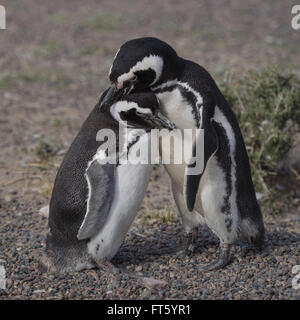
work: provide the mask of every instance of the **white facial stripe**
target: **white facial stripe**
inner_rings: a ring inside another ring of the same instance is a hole
[[[180,86],[184,88],[188,91],[192,92],[195,96],[197,101],[197,104],[200,105],[203,103],[203,99],[199,92],[197,91],[188,84],[189,83],[178,81],[176,78],[175,80],[171,80],[164,83],[160,85],[153,88],[151,89],[154,90],[161,89],[176,85]]]
[[[118,121],[122,122],[122,120],[120,117],[120,113],[129,111],[131,109],[136,109],[139,113],[150,114],[152,113],[151,109],[147,108],[140,108],[137,103],[130,101],[132,102],[124,101],[118,101],[111,106],[110,111],[111,114],[114,119]]]
[[[192,88],[188,83],[184,82],[182,82],[178,81],[177,83],[188,91],[192,92],[195,96],[197,100],[197,104],[201,105],[203,103],[203,99],[202,97],[199,93],[199,92]]]
[[[155,80],[149,85],[151,85],[157,81],[160,77],[162,73],[163,65],[163,61],[162,57],[155,55],[151,55],[147,57],[144,57],[142,61],[137,62],[137,64],[131,68],[128,72],[119,76],[117,80],[119,83],[130,79],[134,76],[134,72],[139,71],[146,70],[150,68],[151,69],[155,71]]]
[[[114,62],[120,50],[120,48],[119,48],[114,57],[113,62]],[[110,67],[108,75],[110,76],[112,69],[113,63],[112,63],[111,67]]]
[[[178,84],[178,80],[177,79],[173,79],[175,80],[172,80],[165,82],[160,85],[153,87],[152,90],[162,89],[168,87],[173,86]]]

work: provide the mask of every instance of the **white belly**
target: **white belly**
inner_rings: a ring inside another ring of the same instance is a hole
[[[121,245],[123,240],[131,225],[139,209],[145,194],[152,168],[152,164],[131,164],[129,163],[118,166],[116,171],[115,192],[114,198],[106,223],[98,234],[92,238],[88,245],[88,250],[94,259],[100,260],[105,258],[110,259],[115,255]],[[144,135],[140,140],[139,143],[148,143],[148,135]],[[130,153],[128,159],[130,160]]]
[[[192,113],[193,107],[189,103],[182,95],[179,89],[179,87],[175,87],[172,91],[167,91],[156,94],[160,102],[162,111],[170,120],[176,124],[177,128],[182,130],[187,129],[196,129],[196,123]],[[171,160],[170,164],[164,164],[167,171],[171,179],[173,184],[177,186],[178,190],[183,193],[183,189],[185,177],[186,163],[183,158],[190,158],[186,153],[186,155],[182,154],[182,160],[183,160],[181,164],[176,164],[172,163],[172,159],[176,159],[174,153],[176,150],[171,149]],[[188,144],[187,149],[189,154],[191,155],[194,141],[190,140],[185,140],[184,142]],[[179,137],[174,137],[174,146],[182,145],[183,147],[183,140],[178,138]],[[181,83],[177,82],[178,86],[183,86],[188,91],[193,90],[185,83]],[[160,146],[160,154],[162,159],[168,151]],[[202,103],[202,99],[198,94],[193,91],[199,103]],[[182,139],[184,135],[182,131]],[[184,148],[182,148],[182,152],[184,152]]]
[[[192,107],[182,96],[178,88],[176,88],[172,91],[168,91],[161,93],[156,94],[161,103],[161,108],[163,112],[171,121],[175,123],[178,128],[182,129],[195,127],[195,121],[192,114]]]

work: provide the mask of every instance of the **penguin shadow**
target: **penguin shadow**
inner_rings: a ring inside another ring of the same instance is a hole
[[[284,231],[278,231],[277,230],[266,233],[265,239],[265,243],[264,252],[268,252],[275,248],[281,247],[282,248],[286,248],[290,246],[294,246],[300,245],[300,233]]]
[[[163,263],[167,260],[175,258],[183,260],[186,257],[177,256],[174,251],[179,248],[183,241],[184,230],[182,226],[160,225],[158,229],[153,229],[150,236],[148,230],[147,233],[131,231],[129,233],[117,254],[112,261],[115,265],[125,266],[130,265],[137,266],[142,264],[146,264],[154,262],[159,262]],[[233,263],[239,263],[241,258],[247,258],[251,260],[258,256],[266,259],[272,255],[272,249],[279,247],[287,248],[291,246],[300,244],[300,235],[295,232],[282,231],[266,231],[264,246],[258,249],[247,243],[239,242],[232,245],[231,256],[229,266]],[[219,244],[219,239],[206,227],[201,225],[198,229],[197,236],[195,240],[193,253],[189,257],[193,259],[199,260],[199,263],[210,261],[218,256]]]
[[[144,228],[142,230],[136,231],[131,230],[126,237],[123,243],[118,252],[112,261],[114,264],[121,265],[127,265],[131,264],[134,265],[138,265],[142,263],[157,261],[158,257],[164,255],[180,244],[180,235],[183,231],[182,227],[173,227],[173,231],[171,226],[165,225],[159,225],[159,229],[152,229],[150,235],[149,231]]]
[[[255,248],[254,246],[247,243],[241,243],[239,242],[234,245],[234,249],[236,249],[232,251],[232,261],[237,261],[239,256],[245,258],[255,259],[255,257],[259,257],[265,259],[272,258],[274,255],[274,250],[277,249],[277,255],[285,252],[292,246],[299,246],[300,242],[300,234],[295,232],[290,232],[282,230],[281,231],[275,230],[270,231],[266,230],[264,242],[263,246],[260,248]]]
[[[184,228],[180,225],[178,226],[164,224],[159,225],[159,229],[154,229],[150,236],[148,230],[145,234],[141,231],[138,232],[130,231],[115,257],[113,258],[112,263],[120,266],[133,265],[137,266],[142,264],[160,261],[162,262],[169,259],[183,259],[182,255],[177,257],[176,252],[180,250],[184,241]],[[202,255],[210,257],[212,251],[217,253],[218,251],[219,243],[217,238],[207,227],[200,227],[198,230],[197,236],[195,240],[193,253],[189,257],[197,257]]]

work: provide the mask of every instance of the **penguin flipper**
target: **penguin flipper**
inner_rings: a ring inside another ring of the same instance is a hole
[[[78,239],[81,240],[87,239],[93,237],[104,225],[110,210],[111,205],[113,200],[115,185],[115,171],[116,165],[107,163],[108,164],[101,164],[95,159],[89,166],[86,171],[86,179],[88,184],[89,192],[87,203],[87,209],[85,217],[79,229],[77,236]]]
[[[209,160],[213,155],[217,152],[219,144],[218,137],[216,131],[214,127],[214,119],[213,121],[214,109],[215,109],[213,105],[208,103],[213,101],[207,101],[204,104],[202,114],[202,127],[200,128],[204,130],[204,155],[200,154],[201,157],[204,156],[204,163],[202,172],[198,174],[190,174],[192,169],[196,166],[197,160],[194,163],[187,166],[185,175],[184,194],[185,199],[188,210],[191,212],[193,211],[199,187],[200,181]],[[193,154],[194,158],[197,154],[196,151],[197,145],[199,148],[199,141],[196,141],[193,148]]]

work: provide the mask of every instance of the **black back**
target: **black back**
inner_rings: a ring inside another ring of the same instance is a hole
[[[252,180],[250,166],[248,156],[241,131],[236,118],[233,112],[222,93],[220,91],[215,82],[208,72],[202,67],[192,61],[184,60],[184,70],[180,81],[189,83],[189,85],[199,92],[203,98],[203,109],[205,113],[205,107],[210,114],[213,106],[218,106],[229,122],[234,132],[236,144],[235,151],[236,173],[236,179],[237,201],[239,212],[242,219],[247,217],[256,222],[262,222],[262,217],[259,205],[258,205]],[[228,162],[229,160],[227,155],[222,148],[218,148],[216,155],[218,162],[222,165],[225,172],[228,171],[229,166]],[[223,141],[223,146],[226,146],[227,140],[225,133],[216,126],[215,127],[216,133],[220,142]],[[262,230],[264,226],[261,224]]]
[[[53,237],[58,240],[63,238],[64,244],[68,241],[72,242],[77,241],[77,233],[86,212],[86,202],[88,194],[88,190],[86,180],[84,175],[87,167],[88,162],[92,159],[99,147],[104,142],[96,141],[96,136],[98,131],[103,128],[109,128],[115,131],[118,139],[118,123],[111,117],[109,113],[101,113],[97,104],[83,124],[80,130],[65,156],[56,176],[50,204],[49,225]]]

